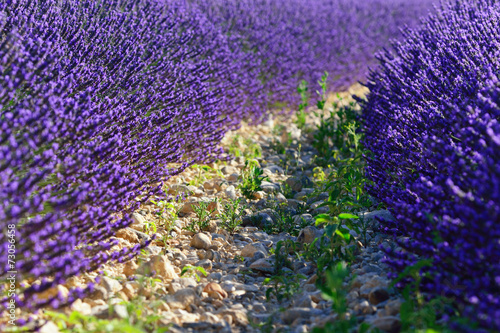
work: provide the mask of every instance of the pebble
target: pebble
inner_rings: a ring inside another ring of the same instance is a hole
[[[266,247],[263,244],[259,243],[252,243],[245,245],[241,251],[241,255],[244,257],[253,257],[255,253],[259,251],[263,253],[266,253],[267,251]]]
[[[320,316],[322,313],[322,311],[315,309],[309,308],[295,307],[289,309],[282,313],[281,318],[285,324],[290,324],[300,317],[300,319],[305,318],[310,319],[315,316]]]
[[[198,233],[193,236],[193,237],[190,243],[190,247],[191,246],[198,249],[208,249],[211,245],[211,240],[209,236],[203,233]]]

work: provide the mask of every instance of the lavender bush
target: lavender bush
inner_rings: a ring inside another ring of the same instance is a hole
[[[79,297],[83,291],[73,289],[69,298],[38,299],[37,295],[75,275],[94,270],[104,263],[126,261],[149,243],[111,253],[114,232],[131,224],[130,214],[153,194],[161,192],[161,182],[194,163],[208,162],[222,156],[217,144],[227,131],[237,127],[242,119],[260,121],[269,107],[279,101],[290,102],[293,98],[292,92],[301,79],[312,79],[325,70],[335,74],[339,87],[363,76],[371,51],[380,47],[397,32],[397,26],[405,22],[413,24],[426,7],[394,0],[369,3],[343,0],[318,0],[305,4],[300,1],[216,1],[212,2],[171,0],[62,0],[13,0],[0,3],[0,170],[0,256],[6,258],[13,244],[5,231],[15,229],[16,264],[14,268],[28,285],[21,285],[17,307],[35,308],[49,304],[55,307]],[[4,262],[0,275],[4,278],[12,268]]]
[[[427,274],[421,287],[437,296],[454,298],[460,311],[485,329],[500,330],[500,129],[499,79],[500,27],[500,7],[497,1],[476,0],[444,2],[435,15],[431,15],[419,30],[405,30],[405,42],[393,43],[394,49],[379,55],[380,67],[370,75],[368,86],[370,90],[367,101],[363,102],[366,137],[365,145],[374,154],[368,157],[367,175],[374,183],[370,193],[384,201],[396,216],[397,223],[385,222],[385,229],[410,238],[398,242],[403,251],[386,250],[390,255],[389,264],[398,272],[422,258],[431,258],[433,264],[421,272]],[[461,329],[468,330],[464,324]],[[476,332],[483,329],[473,328]]]

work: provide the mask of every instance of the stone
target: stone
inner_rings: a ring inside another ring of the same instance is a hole
[[[237,182],[239,179],[239,174],[235,173],[232,174],[227,177],[227,179],[228,181],[233,182]]]
[[[45,291],[38,294],[38,297],[41,299],[47,300],[55,297],[59,295],[59,296],[63,298],[67,298],[69,294],[69,289],[62,285],[58,285],[55,287],[53,287]]]
[[[263,259],[267,257],[266,253],[265,253],[261,251],[258,251],[254,252],[252,260],[255,261],[261,259]]]
[[[168,257],[164,255],[155,255],[151,257],[150,261],[145,263],[139,268],[138,272],[142,273],[147,275],[154,271],[157,274],[155,275],[161,277],[165,280],[169,281],[178,277],[177,272],[176,274],[175,269],[168,259]]]
[[[367,315],[372,314],[376,311],[376,307],[372,306],[368,301],[364,300],[362,301],[354,307],[354,311],[355,311],[359,314]]]
[[[101,280],[101,285],[106,289],[109,294],[113,294],[119,291],[123,288],[120,282],[114,279],[104,276]]]
[[[253,257],[256,252],[259,251],[260,251],[266,254],[267,250],[263,244],[259,243],[250,243],[243,247],[243,248],[241,251],[241,255],[244,257]]]
[[[194,265],[200,267],[201,267],[207,271],[212,269],[212,264],[211,260],[207,259],[204,259],[199,261]]]
[[[262,190],[266,193],[270,194],[272,193],[276,193],[280,191],[280,186],[271,182],[266,181],[262,181],[261,186]]]
[[[121,229],[116,232],[116,237],[124,239],[130,242],[131,243],[139,243],[139,238],[136,233],[135,233],[131,230],[128,228],[123,228],[125,229]]]
[[[265,213],[260,212],[258,213],[253,215],[249,215],[243,216],[242,221],[242,225],[245,226],[255,226],[260,227],[272,224],[273,223],[273,219],[269,215]]]
[[[385,288],[389,285],[387,279],[385,279],[379,276],[374,276],[369,279],[361,286],[359,291],[361,297],[368,299],[369,295],[369,294],[372,290],[373,289],[378,287]]]
[[[391,213],[387,210],[376,210],[376,211],[361,213],[359,216],[364,218],[366,220],[376,220],[377,217],[388,221],[393,221],[395,220]]]
[[[390,300],[384,307],[386,315],[391,316],[395,316],[395,315],[399,314],[401,306],[403,302],[401,299],[396,299],[394,300]]]
[[[51,321],[48,321],[44,323],[44,324],[39,330],[38,332],[41,333],[58,333],[60,332],[58,327],[55,323]]]
[[[95,286],[94,285],[94,290],[89,294],[89,298],[93,300],[101,299],[102,300],[106,300],[109,298],[108,293],[108,291],[103,287],[99,285]]]
[[[254,303],[253,306],[253,311],[259,313],[266,313],[267,311],[267,309],[265,305],[261,303]]]
[[[190,243],[190,247],[191,246],[198,249],[208,249],[211,245],[211,241],[210,236],[207,235],[203,233],[199,233],[194,235]]]
[[[290,188],[292,190],[296,192],[300,192],[302,190],[303,186],[303,185],[299,177],[288,177],[285,182]]]
[[[268,157],[267,156],[266,161],[269,163],[276,164],[280,164],[282,160],[286,159],[283,157],[285,156],[281,157],[277,155],[272,155]]]
[[[226,291],[222,289],[222,288],[219,284],[214,282],[210,282],[204,287],[203,292],[205,292],[211,297],[215,299],[219,299],[221,300],[228,297],[228,295]]]
[[[370,323],[372,326],[377,328],[385,332],[390,333],[396,333],[400,331],[401,327],[401,321],[398,317],[392,316],[387,316],[385,317],[378,317],[376,318],[372,321]]]
[[[91,311],[91,306],[87,303],[84,302],[80,299],[78,299],[71,304],[70,308],[72,311],[76,311],[84,315],[90,315]]]
[[[133,275],[139,267],[135,260],[133,259],[131,260],[130,260],[124,264],[123,273],[124,274],[127,276]]]
[[[249,266],[250,269],[268,273],[274,273],[275,269],[274,264],[268,261],[268,259],[260,259],[256,261]]]
[[[376,305],[380,303],[389,299],[389,294],[386,288],[374,288],[369,294],[368,300],[369,300],[371,304]]]
[[[208,280],[211,281],[220,281],[222,278],[222,273],[218,272],[212,272],[214,273],[210,273],[207,277]]]
[[[279,203],[286,204],[288,199],[281,193],[277,193],[275,196],[275,198]]]
[[[307,308],[302,308],[294,307],[287,310],[281,314],[281,318],[284,323],[288,325],[292,324],[295,320],[299,318],[304,319],[309,319],[313,317],[318,316],[322,314],[322,311],[317,309]]]
[[[110,313],[108,304],[105,304],[101,305],[97,305],[91,308],[91,315],[100,319],[105,319],[109,318]]]
[[[133,282],[129,282],[125,283],[123,287],[123,291],[128,298],[131,299],[135,298],[137,295],[138,286],[136,282],[135,281]]]
[[[258,191],[253,194],[253,199],[256,199],[257,200],[265,198],[266,194],[266,192],[262,191]]]
[[[313,302],[311,296],[308,294],[307,294],[295,299],[293,303],[294,307],[303,308],[313,308]]]
[[[194,278],[186,277],[180,277],[182,278],[177,278],[172,280],[168,286],[168,292],[174,294],[178,291],[185,288],[194,288],[197,286],[197,282]]]
[[[227,187],[224,192],[227,198],[232,200],[236,200],[237,198],[235,186],[231,185]]]
[[[228,315],[232,318],[232,322],[233,322],[237,325],[245,327],[247,327],[249,323],[248,318],[248,317],[245,311],[241,309],[229,309],[221,312],[221,314],[223,318]]]
[[[297,238],[297,241],[304,244],[310,244],[317,238],[321,237],[323,233],[322,231],[313,226],[308,226],[303,229],[300,232]]]
[[[284,169],[276,165],[268,165],[267,167],[263,169],[264,175],[271,176],[277,174],[282,175],[285,173]]]
[[[194,192],[188,188],[190,187],[180,184],[172,184],[174,185],[170,185],[167,191],[168,194],[173,195],[179,195],[184,194],[188,195]]]
[[[178,290],[175,294],[171,295],[166,295],[163,299],[172,310],[179,309],[187,309],[190,305],[198,302],[199,298],[196,292],[193,288],[183,288],[185,289]]]
[[[222,174],[226,175],[237,174],[238,174],[238,169],[232,166],[224,166],[221,170]]]
[[[133,223],[129,226],[133,229],[140,231],[144,230],[144,226],[146,225],[146,221],[145,217],[138,213],[134,212],[132,215],[132,217]]]
[[[314,224],[315,220],[311,214],[303,214],[299,215],[295,215],[293,218],[294,220],[294,224],[299,225],[304,224],[302,223],[309,224]]]
[[[314,189],[310,188],[303,188],[302,190],[294,195],[294,199],[298,200],[302,200],[306,198],[307,196],[308,195],[314,192]]]
[[[142,229],[140,230],[138,230],[128,227],[127,230],[131,231],[136,234],[136,235],[139,239],[141,242],[141,240],[145,240],[149,239],[149,236],[143,232],[142,233]]]

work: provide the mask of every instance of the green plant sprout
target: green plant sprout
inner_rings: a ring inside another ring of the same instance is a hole
[[[269,180],[268,176],[263,176],[263,170],[258,167],[258,162],[255,160],[247,160],[241,174],[240,178],[242,181],[239,187],[243,195],[248,199],[252,199],[256,192],[262,190],[261,185],[264,180]]]
[[[198,275],[202,274],[203,276],[207,276],[207,274],[206,270],[202,267],[198,266],[187,265],[182,268],[180,276],[182,277],[185,276],[194,278],[199,282],[200,280],[200,276]]]

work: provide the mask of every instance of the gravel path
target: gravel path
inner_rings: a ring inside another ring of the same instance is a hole
[[[332,302],[324,299],[316,284],[317,264],[303,255],[306,247],[323,234],[324,230],[314,225],[314,216],[328,211],[327,207],[317,207],[328,197],[328,193],[322,192],[314,178],[314,149],[311,145],[314,132],[300,130],[287,118],[278,118],[253,127],[245,126],[227,136],[223,142],[225,147],[244,152],[259,149],[263,154],[256,159],[268,178],[251,201],[243,198],[239,186],[246,159],[242,156],[225,163],[211,165],[207,170],[192,168],[169,180],[167,186],[170,195],[187,194],[185,200],[178,203],[179,214],[173,221],[171,231],[160,226],[168,217],[158,215],[158,206],[152,203],[144,206],[133,215],[136,223],[117,234],[119,244],[116,249],[134,245],[149,237],[153,221],[156,225],[158,237],[139,257],[125,264],[102,268],[107,276],[103,278],[92,295],[76,302],[63,311],[69,313],[73,310],[100,318],[131,318],[130,309],[121,303],[125,300],[143,307],[143,316],[157,314],[157,326],[170,326],[170,332],[310,332],[314,327],[338,320],[338,316],[332,309]],[[345,283],[347,295],[348,316],[356,316],[359,323],[366,322],[386,332],[398,332],[400,327],[399,310],[402,300],[389,286],[387,271],[379,245],[391,246],[390,237],[376,231],[375,215],[390,219],[388,211],[380,210],[363,213],[367,226],[365,235],[358,235],[353,229],[351,233],[355,238],[355,256]],[[222,228],[222,219],[215,217],[223,210],[226,199],[239,199],[249,207],[242,212],[242,228],[232,234]],[[201,201],[208,203],[208,209],[213,211],[211,219],[203,232],[185,230],[198,219],[194,211]],[[59,286],[58,291],[64,293],[68,287],[83,286],[95,279],[96,273],[72,279],[64,286]],[[267,279],[279,275],[287,277],[280,292],[265,297],[274,280],[266,285]],[[296,226],[291,232],[272,233],[272,226],[283,222],[284,215]],[[295,251],[276,251],[277,244],[283,245],[288,240],[303,246]],[[277,154],[273,146],[280,141],[291,141],[284,154]],[[307,117],[309,128],[313,128],[318,119],[311,115]],[[41,331],[58,332],[50,321]],[[285,198],[282,184],[287,184],[292,191]],[[188,267],[202,267],[206,274],[194,269]],[[276,124],[283,125],[283,130],[276,132]],[[183,268],[188,271],[181,277]],[[147,277],[156,272],[154,278]]]

